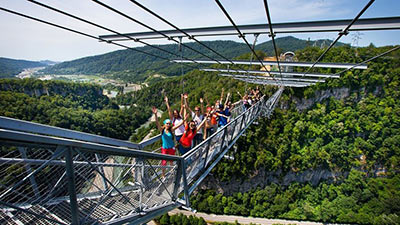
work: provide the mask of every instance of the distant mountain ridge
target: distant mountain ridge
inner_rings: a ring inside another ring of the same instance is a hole
[[[22,71],[27,68],[40,67],[44,67],[50,64],[46,63],[40,62],[35,61],[21,60],[0,57],[0,78],[11,77],[12,77],[18,74]]]
[[[153,57],[127,49],[112,52],[101,55],[87,57],[65,62],[45,68],[42,72],[46,73],[61,74],[108,74],[115,78],[133,82],[144,81],[150,75],[156,72],[170,76],[181,74],[181,65],[175,64]],[[245,44],[232,41],[204,41],[203,43],[227,58],[233,58],[251,52]],[[332,40],[325,40],[307,41],[290,36],[275,39],[280,51],[294,51],[302,49],[308,46],[325,46],[330,44]],[[197,42],[185,43],[190,47],[195,49],[211,58],[220,59],[222,58],[209,50],[201,46]],[[166,58],[173,59],[180,58],[150,47],[138,47],[137,49]],[[256,45],[256,50],[260,50],[270,55],[274,55],[272,40]],[[196,58],[207,59],[200,54],[183,47],[183,58]],[[159,48],[175,53],[179,55],[177,44],[169,44],[167,45],[158,45]],[[183,68],[184,72],[194,69],[185,65]],[[338,46],[345,45],[342,43],[337,43]]]
[[[54,65],[60,63],[60,62],[53,61],[49,60],[42,60],[38,62],[51,66],[49,65]]]

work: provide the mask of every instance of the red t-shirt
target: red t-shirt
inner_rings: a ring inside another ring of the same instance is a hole
[[[185,131],[179,142],[185,147],[191,147],[192,141],[194,138],[197,132],[197,129],[195,129],[193,133],[191,129],[188,129],[188,125],[185,126]]]

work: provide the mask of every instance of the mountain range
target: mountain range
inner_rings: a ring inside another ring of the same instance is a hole
[[[33,61],[23,60],[0,57],[0,78],[12,77],[18,74],[25,69],[29,68],[40,67],[44,67],[57,64],[57,62],[49,61],[51,60]]]
[[[43,71],[44,73],[63,74],[106,74],[115,79],[120,79],[132,82],[143,81],[148,77],[157,72],[168,76],[181,75],[181,65],[172,63],[164,60],[127,49],[112,52],[100,55],[92,56],[61,63],[47,68]],[[230,59],[240,56],[251,51],[245,44],[232,41],[204,41],[203,43],[223,56]],[[275,39],[280,52],[300,50],[308,46],[325,46],[330,44],[332,40],[324,40],[308,41],[289,36]],[[180,57],[177,57],[149,46],[135,48],[167,59],[176,59]],[[221,59],[221,57],[195,42],[185,43],[189,47],[194,49],[211,58]],[[255,49],[264,52],[268,55],[274,55],[272,40],[256,45]],[[207,58],[183,46],[183,57],[193,59],[205,59]],[[156,46],[167,51],[172,52],[179,56],[178,46],[174,44],[159,45]],[[193,70],[193,64],[192,67],[187,66],[183,66],[183,73]],[[345,44],[337,43],[338,47]]]
[[[0,63],[0,74],[7,76],[18,74],[23,69],[29,67],[48,66],[42,72],[46,74],[97,74],[106,75],[111,78],[132,82],[145,81],[147,78],[155,73],[164,74],[168,76],[180,75],[182,73],[180,64],[175,64],[168,61],[141,53],[130,49],[120,50],[100,55],[92,56],[64,62],[53,65],[47,66],[50,63],[36,62],[22,61],[20,60],[14,61],[10,59],[0,58],[7,62]],[[203,43],[223,56],[230,59],[237,57],[250,52],[249,48],[245,44],[232,41],[204,41]],[[304,40],[289,36],[276,39],[276,44],[279,52],[294,51],[302,49],[308,46],[316,46],[321,47],[329,45],[332,41],[327,39],[323,40],[310,41]],[[196,50],[204,55],[195,52],[183,46],[183,58],[198,59],[206,59],[205,54],[211,58],[222,59],[222,58],[199,44],[194,42],[184,44]],[[148,46],[135,48],[135,49],[153,54],[164,58],[173,59],[179,58],[180,53],[176,44],[168,44],[166,45],[158,45],[157,47],[176,54],[175,56],[173,55]],[[274,55],[272,40],[256,45],[255,49],[264,52],[268,55]],[[194,65],[191,66],[182,66],[183,74],[192,70]],[[337,43],[338,47],[345,44]]]

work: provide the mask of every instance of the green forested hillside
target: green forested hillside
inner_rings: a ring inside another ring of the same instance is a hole
[[[340,79],[331,79],[327,82],[307,88],[294,89],[286,88],[278,107],[270,119],[265,118],[260,120],[258,126],[251,126],[245,136],[239,139],[236,152],[231,153],[235,160],[223,159],[212,172],[217,182],[241,181],[243,185],[261,170],[268,172],[280,171],[278,182],[288,173],[300,173],[307,170],[327,170],[340,175],[334,179],[323,181],[316,186],[305,183],[292,183],[289,187],[276,184],[267,184],[246,193],[236,193],[232,195],[219,194],[212,190],[201,191],[192,198],[194,208],[207,212],[257,216],[275,218],[301,219],[330,222],[372,224],[399,224],[400,208],[393,202],[399,202],[400,138],[400,92],[399,87],[400,55],[398,51],[369,63],[369,69],[364,71],[356,70],[345,72]],[[215,100],[224,86],[227,91],[235,93],[235,89],[243,92],[245,84],[225,78],[221,78],[214,74],[194,71],[182,77],[164,80],[138,92],[133,97],[121,96],[119,101],[135,102],[144,105],[162,105],[162,93],[166,93],[177,102],[182,89],[182,80],[185,80],[184,93],[188,91],[192,105],[201,96],[207,95]],[[360,62],[389,49],[390,47],[376,48],[372,46],[355,49],[348,46],[343,46],[332,49],[323,60],[330,62]],[[349,92],[341,98],[328,97],[321,102],[315,102],[308,109],[298,110],[304,100],[315,101],[323,91],[329,92]],[[310,47],[296,52],[300,60],[309,61],[315,60],[324,49]],[[330,69],[317,69],[313,72],[338,72]],[[266,87],[265,92],[269,95],[273,91]],[[233,99],[239,99],[235,94]]]
[[[12,77],[15,75],[19,74],[23,69],[27,68],[38,67],[42,67],[46,66],[46,64],[39,62],[30,61],[24,60],[18,60],[0,57],[0,78]]]
[[[119,110],[117,105],[109,100],[106,96],[103,96],[100,86],[85,84],[56,81],[43,81],[31,79],[15,80],[17,79],[0,79],[0,115],[65,128],[116,138],[127,140],[137,127],[144,123],[150,115],[150,109],[133,107],[126,110]]]
[[[42,72],[46,73],[67,74],[106,74],[110,77],[132,82],[144,81],[150,74],[159,73],[172,76],[181,74],[181,65],[167,62],[167,61],[130,50],[120,50],[102,55],[89,57],[61,63],[47,68]],[[205,41],[203,43],[226,57],[231,58],[239,56],[249,51],[248,47],[244,44],[231,41]],[[280,51],[293,51],[305,48],[305,47],[315,45],[320,46],[323,40],[311,41],[310,42],[292,37],[276,38],[277,43],[280,47]],[[137,49],[166,58],[173,59],[180,58],[153,48],[145,46]],[[221,57],[216,55],[197,43],[192,42],[187,45],[213,58],[221,59]],[[271,41],[256,45],[256,49],[266,52],[269,56],[273,54],[273,47]],[[191,58],[201,58],[205,59],[205,57],[184,47],[183,46],[184,57]],[[168,45],[159,45],[158,47],[180,55],[176,44],[170,44]],[[193,68],[184,65],[183,68],[185,73],[193,69]],[[326,40],[326,43],[328,44],[332,41]]]
[[[233,153],[234,161],[222,160],[213,171],[214,177],[221,181],[242,180],[243,184],[262,169],[267,172],[282,171],[277,178],[280,182],[287,173],[323,169],[344,174],[351,171],[348,177],[340,176],[334,180],[322,181],[317,187],[309,184],[293,183],[289,187],[272,184],[244,193],[237,193],[227,196],[210,191],[202,191],[193,198],[193,207],[203,211],[218,213],[258,216],[273,218],[303,219],[330,222],[372,224],[398,224],[400,220],[399,195],[400,185],[399,181],[400,163],[400,92],[399,88],[400,60],[399,51],[379,59],[369,64],[369,70],[345,72],[340,80],[332,80],[324,84],[303,89],[287,89],[279,102],[284,109],[276,109],[272,119],[261,119],[259,126],[252,126],[246,136],[238,140],[238,151]],[[386,50],[390,47],[378,48],[370,47],[360,49],[352,49],[348,47],[335,48],[326,56],[325,61],[334,61],[359,62]],[[311,108],[301,111],[295,108],[302,102],[294,99],[314,99],[323,90],[334,90],[339,88],[349,90],[349,95],[342,99],[331,97],[321,102],[316,102]],[[319,55],[320,49],[310,48],[296,53],[301,58],[307,59],[312,55]]]

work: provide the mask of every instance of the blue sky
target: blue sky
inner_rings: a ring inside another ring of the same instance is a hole
[[[0,11],[0,29],[2,33],[0,37],[0,57],[31,60],[44,60],[65,61],[108,52],[121,49],[98,41],[43,24]],[[272,23],[285,22],[342,19],[353,19],[369,0],[269,0]],[[213,0],[144,0],[140,2],[181,28],[204,27],[210,26],[231,25]],[[148,30],[108,10],[89,0],[42,0],[39,1],[110,28],[119,32],[140,32]],[[77,21],[53,12],[29,2],[21,0],[1,0],[0,7],[7,8],[97,36],[108,32]],[[220,0],[237,25],[267,23],[262,0]],[[140,9],[128,0],[100,0],[157,29],[170,29],[170,27]],[[400,44],[400,31],[370,31],[361,33],[358,45],[363,46],[373,43],[377,46]],[[377,0],[360,18],[400,16],[400,0]],[[336,39],[337,33],[318,33],[310,34],[292,35],[304,39]],[[354,34],[350,34],[339,41],[354,44]],[[157,44],[165,44],[170,42],[158,40],[150,43]],[[259,42],[268,41],[268,36],[260,36]],[[222,38],[241,42],[235,36]],[[123,43],[133,47],[140,46],[133,43]],[[214,40],[217,38],[200,38],[200,40]],[[248,41],[252,41],[251,36]]]

